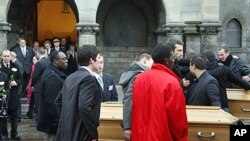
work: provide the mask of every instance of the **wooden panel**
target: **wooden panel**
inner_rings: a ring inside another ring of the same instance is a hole
[[[227,93],[229,106],[229,112],[233,115],[238,117],[242,119],[249,119],[250,117],[250,93],[249,89],[248,91],[241,89],[227,89]]]
[[[119,140],[123,140],[123,130],[121,125],[122,121],[120,120],[101,120],[100,124],[98,128],[99,138],[103,140],[103,141],[105,140],[109,141],[113,140],[111,141]]]
[[[239,120],[237,118],[226,112],[225,112],[221,109],[216,109],[215,110],[213,106],[212,108],[214,109],[204,109],[205,108],[197,109],[187,109],[187,115],[189,124],[190,123],[197,123],[214,124],[231,124]]]
[[[230,135],[229,125],[216,125],[198,124],[189,124],[188,139],[190,141],[229,141],[229,133]],[[201,136],[198,136],[199,131],[201,134]]]
[[[240,118],[241,119],[250,119],[250,101],[246,101],[234,100],[229,100],[229,112],[233,115]]]
[[[229,139],[229,126],[234,123],[238,121],[238,118],[237,118],[226,112],[225,112],[218,107],[202,106],[187,106],[187,112],[189,127],[188,135],[189,141],[204,141],[202,140],[211,141],[228,141]],[[99,136],[102,141],[113,141],[124,140],[123,135],[123,130],[121,125],[122,121],[122,104],[120,103],[102,103],[100,125],[98,129],[99,133]],[[215,132],[215,136],[211,138],[203,138],[198,136],[197,133],[200,132],[204,135],[206,136],[211,134],[211,132]]]

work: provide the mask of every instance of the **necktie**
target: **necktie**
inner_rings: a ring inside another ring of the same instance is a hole
[[[9,64],[8,63],[5,65],[7,69],[8,67],[9,69]]]
[[[26,52],[24,47],[20,48],[22,49],[22,53],[24,57],[26,56]]]
[[[103,89],[104,85],[103,80],[101,76],[99,76],[98,79],[98,81],[103,91]]]

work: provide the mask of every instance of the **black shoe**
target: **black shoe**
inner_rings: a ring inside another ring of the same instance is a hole
[[[11,138],[11,140],[21,140],[21,137],[16,134],[17,135],[12,135]]]

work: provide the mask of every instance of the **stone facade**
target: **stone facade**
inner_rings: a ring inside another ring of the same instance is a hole
[[[250,63],[250,56],[246,56],[250,51],[250,35],[249,31],[250,23],[250,15],[248,14],[250,10],[250,0],[175,0],[128,0],[129,4],[133,6],[143,16],[146,27],[145,32],[146,43],[145,46],[122,46],[118,45],[114,46],[105,46],[105,35],[109,35],[116,31],[109,30],[105,24],[105,20],[109,13],[119,2],[125,2],[122,0],[111,0],[107,1],[101,0],[74,0],[73,2],[76,7],[76,10],[78,22],[76,28],[78,32],[79,46],[86,44],[93,44],[99,46],[103,51],[105,59],[105,71],[114,75],[116,82],[117,82],[121,73],[127,69],[137,53],[143,50],[149,50],[158,43],[163,43],[170,38],[178,38],[184,41],[186,50],[192,49],[198,52],[203,52],[209,50],[216,52],[218,47],[228,44],[226,42],[227,35],[226,28],[229,21],[233,19],[238,20],[242,28],[241,47],[239,48],[232,48],[231,51],[233,54],[237,55],[248,63]],[[20,0],[14,4],[10,5],[15,2],[11,0],[1,0],[0,11],[0,50],[14,45],[17,37],[26,35],[26,30],[24,29],[25,21],[25,16],[27,16],[27,10],[20,10],[20,6],[32,6],[30,0]],[[125,29],[128,35],[134,32],[130,31],[129,26]],[[128,16],[128,25],[132,22]],[[65,0],[68,2],[72,2],[71,0]],[[105,32],[111,32],[108,34]]]

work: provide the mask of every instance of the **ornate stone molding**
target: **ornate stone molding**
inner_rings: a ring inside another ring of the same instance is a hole
[[[96,24],[84,24],[80,23],[76,25],[76,27],[77,31],[83,34],[97,34],[99,31],[99,24],[95,23]]]
[[[197,26],[198,30],[201,34],[206,34],[211,35],[218,34],[218,32],[222,31],[222,26],[218,23],[204,23],[202,24]]]
[[[187,26],[186,24],[174,23],[169,23],[171,24],[166,24],[162,26],[162,32],[166,34],[182,34],[183,33],[183,29]]]
[[[11,24],[10,24],[6,22],[0,22],[0,31],[10,31],[11,29]]]

